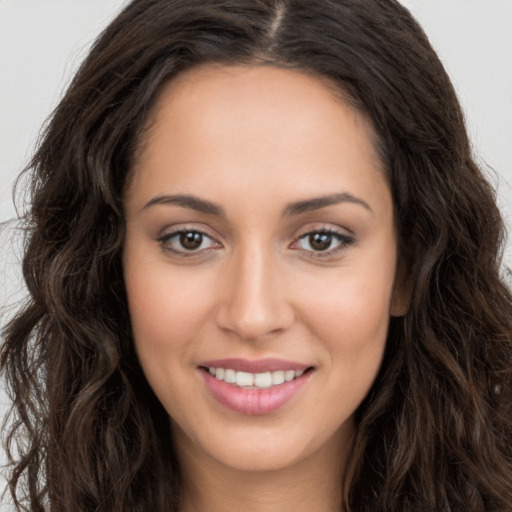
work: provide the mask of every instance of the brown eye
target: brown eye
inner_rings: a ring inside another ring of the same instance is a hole
[[[313,256],[326,256],[333,255],[345,249],[354,242],[354,238],[343,233],[329,230],[319,230],[306,233],[295,242],[295,248],[300,249],[306,253],[309,253]]]
[[[220,244],[213,239],[208,235],[200,231],[190,230],[181,230],[166,234],[157,240],[164,250],[174,253],[184,255],[190,255],[190,256],[201,253],[210,249],[219,248]]]
[[[179,241],[181,245],[184,249],[190,250],[194,250],[199,248],[203,241],[203,235],[198,232],[182,232],[179,236]]]
[[[333,235],[329,233],[314,233],[309,235],[309,242],[310,246],[313,250],[320,251],[324,251],[330,248],[333,240]]]

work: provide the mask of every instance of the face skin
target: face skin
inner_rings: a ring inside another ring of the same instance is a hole
[[[353,414],[369,390],[381,365],[390,315],[404,314],[403,300],[394,285],[397,256],[392,200],[385,174],[372,146],[372,133],[368,122],[332,92],[324,82],[300,72],[269,67],[225,67],[210,65],[190,70],[169,84],[160,98],[125,195],[127,231],[124,252],[124,272],[137,353],[149,383],[170,416],[178,454],[189,489],[196,479],[207,483],[221,474],[243,480],[243,475],[283,475],[290,479],[307,467],[309,482],[332,482],[332,490],[314,484],[335,501],[344,457],[353,431]],[[203,362],[228,358],[256,361],[269,358],[297,362],[310,369],[301,388],[277,411],[253,415],[232,410],[216,400],[206,383]]]

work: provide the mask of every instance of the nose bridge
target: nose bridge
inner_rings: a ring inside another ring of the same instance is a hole
[[[231,284],[226,291],[224,303],[219,306],[218,323],[222,328],[235,332],[243,339],[256,339],[266,335],[286,328],[293,320],[293,312],[286,298],[286,291],[282,286],[281,274],[274,250],[255,240],[253,240],[233,254],[227,271],[231,274],[227,281]]]

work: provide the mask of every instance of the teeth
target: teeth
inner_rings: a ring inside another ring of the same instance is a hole
[[[294,376],[295,378],[295,372],[292,370],[288,370],[290,371],[285,371],[284,374],[285,381],[288,381],[286,382],[293,380]]]
[[[248,386],[253,386],[254,382],[254,374],[245,372],[236,372],[236,379],[235,381],[237,386],[241,387]],[[216,376],[217,380],[219,378]]]
[[[256,374],[229,369],[219,368],[208,368],[208,372],[217,379],[244,388],[256,388],[263,389],[288,382],[303,375],[304,370],[300,370],[296,371],[290,370],[285,371],[281,370]]]
[[[274,371],[276,372],[272,372],[272,385],[277,385],[281,384],[285,382],[285,372],[283,371]]]
[[[272,376],[270,372],[265,372],[267,373],[263,373],[255,374],[254,381],[254,386],[260,388],[267,388],[272,386]]]
[[[225,371],[224,380],[225,382],[230,383],[235,383],[236,381],[236,373],[234,370],[230,369],[226,369]]]

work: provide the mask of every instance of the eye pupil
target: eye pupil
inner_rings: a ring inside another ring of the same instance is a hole
[[[185,232],[180,234],[180,243],[183,248],[187,249],[192,250],[196,249],[200,247],[203,241],[203,234],[196,232]]]
[[[332,240],[332,235],[328,233],[314,233],[309,236],[309,242],[311,247],[315,250],[322,251],[327,249],[330,247]]]

